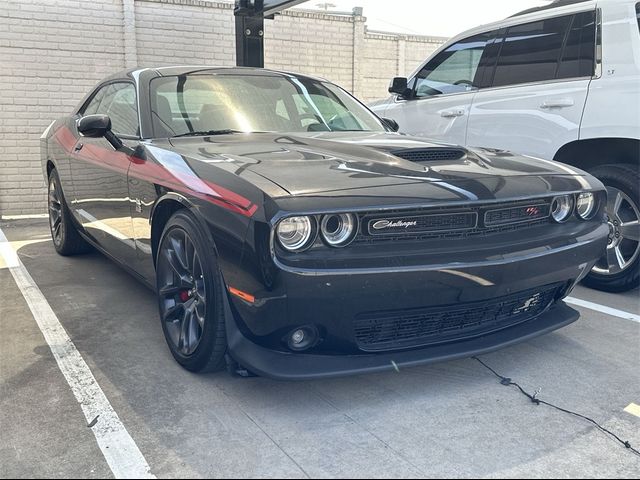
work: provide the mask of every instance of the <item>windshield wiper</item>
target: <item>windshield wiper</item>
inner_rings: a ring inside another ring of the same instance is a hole
[[[222,130],[196,131],[189,132],[182,134],[176,135],[171,138],[174,138],[192,136],[205,136],[222,135],[242,133],[251,133],[232,129],[224,129]]]

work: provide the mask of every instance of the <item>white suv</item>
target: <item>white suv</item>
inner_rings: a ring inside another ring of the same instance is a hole
[[[545,159],[553,159],[591,172],[607,185],[610,198],[607,210],[610,221],[609,249],[586,281],[587,285],[610,291],[624,291],[638,286],[640,282],[640,30],[640,2],[636,0],[559,0],[547,6],[526,11],[502,21],[465,32],[444,45],[408,79],[395,78],[389,90],[394,96],[371,106],[378,115],[396,121],[402,132],[449,143],[508,150]]]

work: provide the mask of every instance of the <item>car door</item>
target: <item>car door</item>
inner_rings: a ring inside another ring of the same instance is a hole
[[[71,166],[74,188],[74,213],[88,235],[111,255],[124,262],[135,258],[135,243],[133,237],[131,211],[132,206],[129,197],[127,175],[132,158],[123,151],[118,151],[104,138],[79,137],[73,153]],[[106,84],[98,93],[99,101],[98,106],[90,104],[82,114],[98,113],[108,115],[112,123],[112,130],[126,145],[135,148],[139,134],[136,92],[133,83],[123,81]]]
[[[486,47],[495,40],[495,32],[488,32],[466,38],[451,45],[437,54],[410,81],[411,94],[404,97],[400,96],[384,111],[384,116],[396,120],[402,132],[443,142],[461,144],[465,144],[468,117],[473,97],[478,89]]]
[[[591,11],[557,17],[507,27],[500,43],[496,65],[489,82],[490,88],[479,90],[473,99],[468,128],[467,145],[472,146],[498,148],[552,160],[561,146],[578,139],[581,120],[589,87],[595,68],[596,34],[596,11]]]

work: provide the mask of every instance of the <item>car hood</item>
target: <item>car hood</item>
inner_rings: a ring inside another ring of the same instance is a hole
[[[261,133],[198,137],[171,138],[171,149],[190,162],[203,162],[216,165],[230,172],[247,177],[249,172],[272,182],[290,195],[306,195],[364,189],[381,189],[410,184],[430,183],[434,184],[463,185],[473,180],[514,177],[581,176],[584,172],[565,165],[501,151],[482,149],[463,149],[455,146],[432,143],[423,139],[395,134],[360,132],[324,132],[320,133],[279,134]],[[460,158],[449,160],[414,161],[397,157],[401,152],[443,149],[462,149]]]

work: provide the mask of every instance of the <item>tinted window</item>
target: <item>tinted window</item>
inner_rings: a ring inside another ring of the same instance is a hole
[[[432,59],[416,77],[415,96],[419,98],[434,95],[455,93],[468,91],[476,85],[476,78],[480,62],[488,42],[494,38],[494,33],[486,33],[463,40],[452,45]]]
[[[637,3],[636,6],[636,15],[639,29],[640,31],[640,3]]]
[[[81,113],[84,115],[88,115],[95,114],[97,111],[104,94],[107,87],[103,87],[95,94],[88,104]]]
[[[114,83],[105,87],[105,92],[96,113],[108,115],[111,119],[113,132],[117,134],[135,136],[139,135],[137,106],[135,88],[131,83]]]
[[[500,86],[550,80],[555,79],[564,39],[572,17],[564,16],[511,27],[507,30],[500,52],[493,81],[493,86]]]
[[[572,78],[590,76],[594,75],[595,61],[595,44],[596,28],[595,11],[579,13],[574,17],[567,38],[561,62],[558,69],[557,78]]]
[[[322,81],[288,75],[210,74],[204,73],[154,79],[151,84],[151,102],[155,137],[162,137],[217,130],[237,130],[245,132],[259,132],[360,131],[385,131],[379,119],[348,94],[336,86]]]

